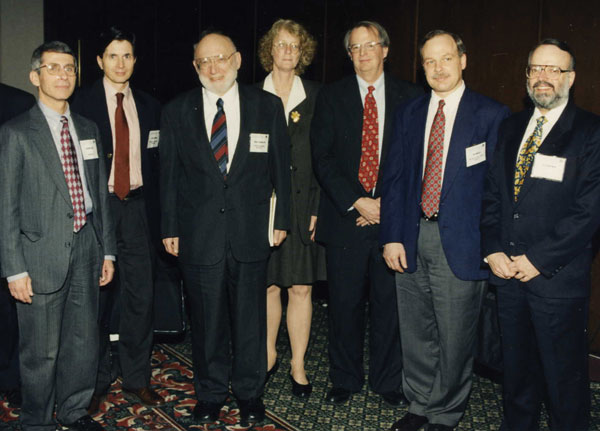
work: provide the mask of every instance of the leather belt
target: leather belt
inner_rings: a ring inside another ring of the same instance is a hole
[[[439,214],[437,213],[434,214],[430,217],[426,216],[422,211],[421,213],[421,218],[427,221],[433,222],[437,222],[438,220]]]
[[[122,200],[125,201],[142,196],[143,192],[143,187],[140,187],[133,190],[130,190],[126,197]],[[110,193],[110,196],[114,197],[120,200],[114,193]]]

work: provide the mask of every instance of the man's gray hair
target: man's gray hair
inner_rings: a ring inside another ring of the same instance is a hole
[[[45,52],[52,52],[68,54],[72,56],[76,64],[76,55],[72,50],[66,43],[59,41],[49,41],[51,42],[46,42],[36,48],[33,52],[31,60],[31,70],[39,70],[41,63],[41,58]]]
[[[356,29],[362,27],[372,30],[376,31],[379,37],[379,41],[382,47],[388,47],[390,44],[390,39],[388,34],[384,27],[378,23],[373,21],[360,21],[347,31],[344,37],[344,49],[349,51],[349,45],[351,32]]]

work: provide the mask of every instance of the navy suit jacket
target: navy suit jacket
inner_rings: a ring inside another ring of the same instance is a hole
[[[538,150],[538,154],[561,157],[566,159],[563,180],[559,182],[540,178],[531,178],[531,169],[525,178],[518,201],[514,203],[514,173],[519,147],[532,114],[532,110],[523,111],[508,118],[501,127],[497,152],[486,179],[482,220],[482,251],[484,256],[497,252],[503,252],[509,256],[525,255],[541,274],[524,284],[524,288],[538,296],[549,298],[575,298],[589,295],[590,271],[593,255],[591,241],[600,223],[600,117],[580,109],[570,102]],[[508,281],[491,275],[490,280],[493,284],[503,285]]]
[[[397,106],[408,99],[422,94],[422,89],[408,82],[395,79],[388,72],[384,76],[385,82],[385,115],[379,172],[374,196],[366,192],[358,179],[358,173],[361,155],[361,144],[363,117],[363,107],[356,75],[352,75],[322,88],[317,98],[311,129],[311,145],[313,169],[321,187],[320,205],[316,233],[317,240],[332,246],[347,246],[361,244],[368,239],[377,241],[379,225],[356,227],[356,220],[360,214],[355,209],[348,211],[359,197],[380,197],[382,174],[388,151],[394,113]]]
[[[444,252],[449,265],[456,277],[463,280],[479,280],[487,278],[488,270],[481,268],[480,235],[479,227],[484,179],[496,145],[499,125],[509,114],[508,107],[466,88],[461,98],[452,131],[443,177],[438,223]],[[430,93],[401,106],[396,112],[392,140],[384,172],[381,209],[381,243],[400,242],[405,246],[409,273],[416,271],[417,245],[421,215],[421,197],[425,132],[428,109],[431,97]],[[486,142],[486,154],[485,161],[466,167],[466,148]]]
[[[159,147],[148,148],[148,140],[150,131],[160,129],[160,116],[161,110],[159,102],[151,96],[139,90],[131,88],[139,120],[143,190],[146,206],[149,228],[153,242],[160,242],[160,214],[159,179]],[[75,94],[71,106],[72,110],[94,121],[99,129],[105,157],[106,176],[109,178],[113,154],[113,139],[106,99],[103,80],[99,79],[91,87],[79,89]]]

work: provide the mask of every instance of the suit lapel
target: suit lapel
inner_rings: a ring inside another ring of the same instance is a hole
[[[36,104],[30,111],[31,120],[30,125],[32,136],[32,141],[39,152],[49,174],[60,193],[68,204],[71,205],[71,201],[62,166],[59,155],[46,119],[38,106]]]
[[[466,167],[466,149],[472,142],[474,128],[471,123],[475,116],[474,107],[467,88],[464,93],[459,104],[452,131],[452,135],[447,142],[449,146],[444,170],[441,197],[442,201],[451,187],[457,175],[461,168]]]
[[[421,192],[423,171],[424,148],[425,136],[430,132],[426,129],[425,131],[429,104],[431,97],[431,92],[421,98],[415,107],[411,115],[411,123],[414,127],[410,128],[410,136],[411,150],[417,156],[408,158],[406,160],[415,160],[416,164],[412,169],[415,169],[418,176],[419,191],[419,197]]]
[[[236,174],[236,173],[244,163],[248,155],[250,142],[249,139],[249,134],[252,132],[249,125],[254,124],[258,124],[257,116],[258,114],[258,110],[253,108],[255,105],[250,94],[246,90],[244,86],[238,84],[239,99],[240,107],[240,127],[238,140],[233,158],[231,162],[228,177],[229,179]]]
[[[507,135],[506,140],[506,148],[504,156],[506,185],[510,199],[514,202],[514,181],[517,157],[520,145],[533,111],[529,110],[524,112],[523,112],[516,122],[516,125],[513,129],[511,134]],[[524,191],[522,187],[520,194]]]

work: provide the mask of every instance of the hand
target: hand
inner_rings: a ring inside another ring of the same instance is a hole
[[[388,243],[384,245],[383,256],[386,263],[389,268],[397,272],[403,273],[407,268],[407,264],[406,255],[404,247],[402,243]]]
[[[490,267],[494,275],[498,277],[503,279],[507,279],[511,278],[515,276],[515,271],[512,267],[512,261],[505,253],[501,252],[497,252],[489,255],[486,258]]]
[[[162,241],[165,248],[168,253],[174,256],[178,257],[179,249],[179,237],[170,237],[168,238],[164,238]]]
[[[353,206],[366,221],[370,224],[379,224],[380,220],[380,198],[374,199],[365,197],[361,197],[354,202]]]
[[[285,239],[287,235],[287,231],[286,230],[282,230],[274,229],[273,238],[273,242],[274,246],[279,246]]]
[[[539,275],[540,273],[535,267],[528,259],[525,254],[518,256],[511,256],[512,261],[511,266],[515,273],[514,277],[522,282],[527,282]]]
[[[113,278],[114,274],[114,266],[113,261],[106,259],[105,259],[103,263],[101,277],[100,275],[99,284],[100,286],[104,286],[111,282]]]
[[[370,224],[363,216],[359,216],[356,220],[356,226],[361,227],[367,226]]]
[[[32,289],[32,282],[29,276],[23,277],[8,283],[8,285],[11,295],[17,300],[21,302],[31,304],[32,302],[31,297],[34,295]]]
[[[309,232],[311,232],[310,238],[313,242],[315,241],[316,229],[317,216],[311,215],[309,227]]]

